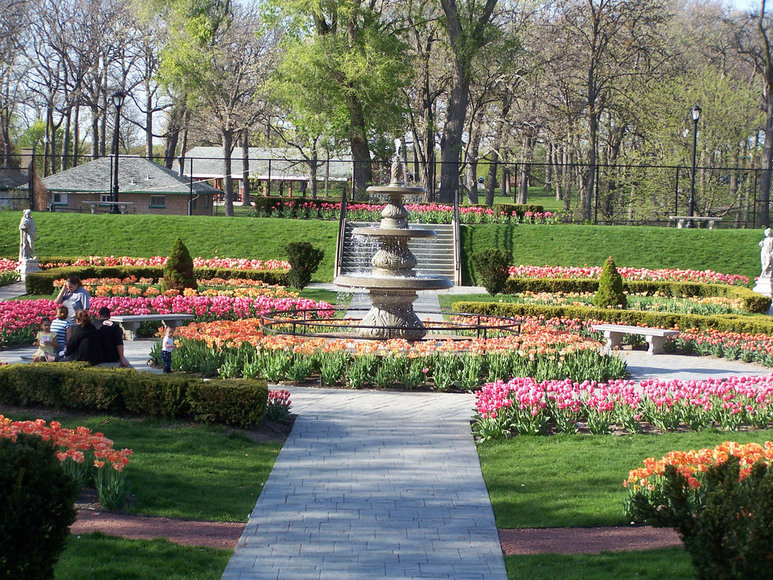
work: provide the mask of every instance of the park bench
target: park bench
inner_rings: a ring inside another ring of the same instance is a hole
[[[677,221],[677,228],[683,228],[688,220],[689,221],[700,223],[701,222],[706,222],[709,229],[713,229],[715,222],[719,222],[723,219],[719,217],[704,216],[706,217],[694,216],[669,216],[669,221]]]
[[[161,322],[165,325],[176,325],[181,322],[187,320],[191,320],[194,316],[191,314],[145,314],[143,315],[113,315],[110,319],[121,324],[124,330],[124,338],[128,341],[132,341],[136,339],[136,333],[139,327],[142,322],[151,321]]]
[[[90,206],[90,210],[91,214],[96,214],[99,207],[107,207],[110,211],[114,207],[118,207],[121,214],[127,214],[127,206],[134,205],[134,202],[125,202],[89,201],[85,201],[81,203],[85,206]]]
[[[648,353],[652,355],[663,353],[663,348],[666,338],[679,335],[681,331],[675,330],[669,330],[634,326],[610,324],[595,324],[590,326],[592,330],[603,332],[606,340],[606,348],[611,349],[620,346],[624,335],[637,335],[644,336],[649,345]]]

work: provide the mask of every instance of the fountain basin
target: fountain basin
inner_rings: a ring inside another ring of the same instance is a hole
[[[425,189],[421,187],[409,187],[401,185],[390,185],[382,186],[374,185],[369,187],[365,190],[370,194],[380,194],[397,195],[401,196],[406,195],[421,195],[425,193]]]
[[[369,237],[392,237],[415,238],[431,238],[437,235],[435,231],[430,229],[415,228],[366,227],[357,227],[352,230],[353,235],[361,235]]]
[[[415,277],[401,276],[374,276],[365,274],[361,275],[341,275],[335,278],[334,284],[347,287],[357,287],[366,288],[369,290],[381,290],[404,291],[408,293],[423,290],[437,290],[450,288],[454,285],[449,278],[438,276]]]

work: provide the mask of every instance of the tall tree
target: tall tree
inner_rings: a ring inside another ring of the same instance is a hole
[[[445,17],[446,30],[451,50],[452,83],[447,101],[445,122],[441,139],[441,170],[440,201],[446,203],[453,203],[459,187],[461,154],[463,149],[462,139],[469,100],[469,90],[472,79],[474,60],[480,49],[492,39],[495,29],[490,26],[497,0],[460,0],[440,0]]]

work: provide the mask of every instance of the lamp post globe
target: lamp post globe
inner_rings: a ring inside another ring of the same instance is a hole
[[[113,204],[111,208],[111,213],[121,213],[118,206],[119,196],[118,173],[119,154],[118,156],[119,132],[119,128],[121,111],[126,95],[123,91],[116,91],[111,97],[116,110],[112,148],[112,155],[114,156],[113,171],[113,188],[111,197]]]

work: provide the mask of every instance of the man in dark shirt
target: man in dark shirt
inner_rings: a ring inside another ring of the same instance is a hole
[[[131,364],[126,360],[124,355],[123,332],[119,324],[113,321],[109,320],[111,314],[109,308],[102,306],[98,312],[101,323],[98,329],[100,345],[102,354],[102,366],[108,366],[112,367],[117,366],[131,368]]]
[[[71,357],[73,361],[81,361],[96,365],[101,362],[101,351],[99,335],[97,330],[92,323],[89,314],[84,310],[80,310],[76,315],[76,323],[68,340],[66,346],[66,356]]]

